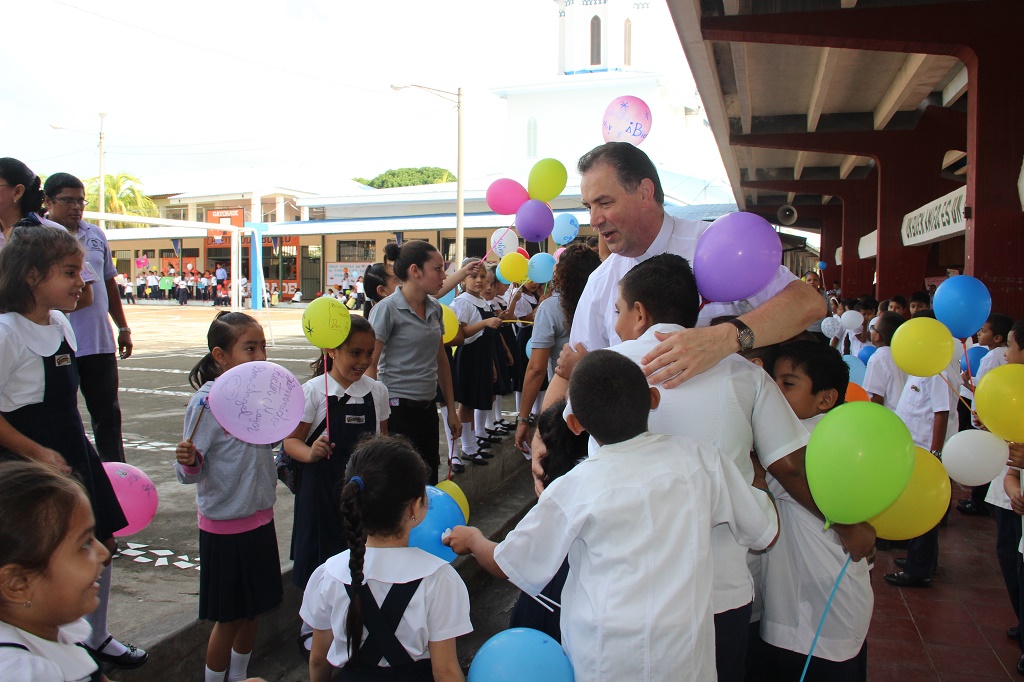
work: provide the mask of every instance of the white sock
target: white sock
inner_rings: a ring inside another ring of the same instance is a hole
[[[454,452],[454,446],[452,434],[448,421],[448,410],[447,406],[441,406],[440,410],[441,422],[442,422],[446,437],[446,442],[448,450],[444,455],[449,456]]]
[[[232,648],[229,669],[229,673],[227,677],[227,682],[242,682],[248,678],[247,671],[247,667],[251,656],[251,652],[244,654],[238,653]]]
[[[483,435],[487,435],[485,429],[489,427],[491,420],[491,410],[474,410],[474,428],[476,433]]]
[[[224,682],[227,671],[222,671],[218,672],[212,671],[208,666],[205,667],[204,682]]]
[[[109,643],[103,646],[110,634],[107,628],[107,615],[112,579],[112,565],[108,565],[100,575],[98,582],[99,586],[99,605],[94,611],[84,617],[93,629],[92,634],[86,643],[91,648],[95,650],[102,646],[105,653],[116,656],[126,653],[129,649],[115,639],[111,639]]]
[[[462,432],[461,436],[462,452],[466,455],[471,457],[479,451],[479,447],[476,442],[475,432],[473,426],[473,422],[462,422]]]
[[[492,409],[493,413],[493,423],[498,424],[503,418],[501,407],[501,396],[499,395],[494,397],[493,405]]]

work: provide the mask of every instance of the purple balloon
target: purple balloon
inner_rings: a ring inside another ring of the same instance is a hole
[[[696,247],[693,267],[699,291],[706,301],[729,302],[745,299],[762,290],[772,280],[781,264],[782,248],[780,238],[770,223],[755,214],[744,212],[737,212],[723,216],[712,223],[699,239]]]
[[[531,199],[522,204],[516,213],[516,229],[519,235],[526,241],[540,242],[547,238],[551,233],[554,223],[553,213],[546,203]]]

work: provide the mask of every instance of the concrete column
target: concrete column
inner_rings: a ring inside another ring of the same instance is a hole
[[[309,221],[309,206],[301,206],[300,209],[300,221]]]
[[[285,198],[280,196],[276,198],[275,221],[273,222],[286,222],[285,209]]]

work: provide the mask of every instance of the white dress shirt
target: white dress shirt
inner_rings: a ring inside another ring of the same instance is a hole
[[[884,406],[891,410],[895,411],[908,377],[907,373],[897,366],[892,355],[891,347],[884,346],[877,349],[868,361],[862,388],[870,394],[882,396],[884,400]]]
[[[715,680],[716,674],[713,616],[711,605],[712,570],[709,535],[714,524],[727,524],[742,544],[759,550],[769,545],[777,534],[778,518],[767,495],[750,487],[734,464],[713,448],[694,440],[661,434],[645,433],[621,443],[605,446],[544,489],[537,504],[495,550],[493,559],[516,586],[533,596],[539,594],[568,556],[570,569],[561,597],[561,638],[578,680]]]
[[[898,403],[896,413],[904,422],[910,431],[916,445],[927,450],[931,450],[935,413],[948,412],[947,428],[943,443],[958,432],[957,402],[959,389],[961,385],[959,362],[954,358],[942,372],[946,379],[953,387],[952,391],[940,375],[925,377],[909,376]]]

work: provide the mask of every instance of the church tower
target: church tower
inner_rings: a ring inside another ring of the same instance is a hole
[[[643,47],[650,42],[644,39],[652,19],[651,2],[627,0],[555,0],[559,10],[559,72],[564,75],[613,71],[657,71],[657,65],[650,62]]]

